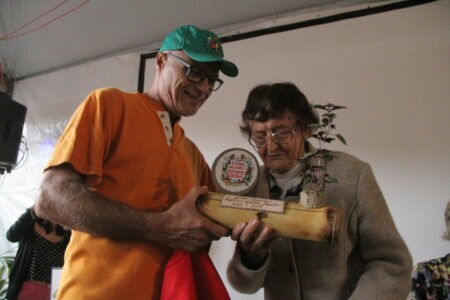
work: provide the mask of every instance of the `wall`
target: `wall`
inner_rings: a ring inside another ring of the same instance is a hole
[[[205,153],[210,162],[226,148],[237,147],[251,148],[240,135],[237,127],[247,93],[255,84],[277,81],[291,81],[297,84],[311,101],[317,103],[331,102],[344,105],[349,108],[340,112],[336,121],[340,131],[347,139],[349,146],[332,145],[333,147],[353,153],[371,164],[399,230],[406,241],[415,262],[442,256],[449,252],[450,242],[441,238],[445,229],[444,208],[450,197],[450,138],[449,134],[450,96],[449,82],[450,76],[450,9],[447,1],[351,20],[246,40],[226,45],[226,56],[235,60],[241,72],[237,80],[227,79],[222,89],[211,98],[196,118],[186,119],[184,123],[193,139]],[[213,247],[214,259],[224,266],[228,260],[232,243],[228,240],[222,240]]]
[[[349,146],[332,145],[332,148],[350,152],[371,164],[398,228],[408,245],[415,262],[448,254],[449,242],[440,238],[445,230],[444,209],[450,198],[450,146],[448,117],[450,113],[450,90],[448,86],[450,75],[450,1],[446,0],[411,8],[235,42],[224,44],[226,57],[238,64],[241,73],[237,79],[225,78],[225,85],[208,100],[196,117],[184,119],[182,123],[188,134],[203,151],[209,163],[226,148],[237,147],[252,149],[238,131],[239,118],[248,92],[256,84],[278,81],[291,81],[297,84],[313,103],[333,102],[349,108],[339,112],[337,123]],[[56,132],[60,131],[59,120],[66,118],[90,90],[102,86],[115,86],[132,92],[137,87],[138,54],[130,54],[18,82],[14,98],[29,107],[29,128],[39,124],[48,130],[47,123]],[[233,243],[227,238],[212,245],[211,254],[220,274],[224,277],[226,265],[233,251]],[[262,292],[247,296],[236,293],[229,287],[232,299],[263,299]],[[0,188],[11,187],[16,176],[13,172]],[[152,76],[147,76],[148,83]]]
[[[33,204],[42,175],[42,171],[52,151],[53,146],[63,129],[68,119],[78,105],[90,91],[97,87],[104,86],[117,86],[126,90],[132,90],[137,88],[139,54],[127,54],[119,57],[115,57],[92,63],[17,82],[13,99],[27,106],[26,122],[24,128],[24,134],[27,140],[28,153],[25,164],[21,164],[9,174],[0,176],[0,254],[13,245],[7,243],[4,233],[9,227],[25,209]]]

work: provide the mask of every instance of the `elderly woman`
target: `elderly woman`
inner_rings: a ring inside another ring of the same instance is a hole
[[[265,299],[399,299],[404,300],[408,293],[410,284],[411,256],[396,228],[386,203],[369,165],[353,156],[342,152],[333,152],[335,158],[327,164],[327,172],[338,179],[337,183],[326,185],[327,204],[340,208],[343,214],[337,239],[333,244],[285,238],[273,238],[272,228],[259,228],[261,224],[258,220],[238,224],[232,233],[232,239],[237,241],[235,253],[228,269],[228,278],[233,287],[240,292],[253,293],[264,287]],[[308,124],[317,123],[317,117],[303,93],[292,83],[277,83],[257,86],[250,93],[242,117],[242,130],[256,150],[264,163],[262,174],[255,196],[290,201],[299,201],[299,193],[302,189],[300,177],[305,168],[300,159],[311,146],[306,140],[310,133]]]

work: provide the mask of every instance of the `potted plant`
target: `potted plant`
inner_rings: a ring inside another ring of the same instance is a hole
[[[9,274],[13,264],[15,256],[16,250],[17,249],[9,249],[0,255],[0,299],[5,299],[8,285],[9,278]]]
[[[334,122],[336,116],[335,110],[347,108],[329,103],[325,105],[313,105],[313,108],[324,111],[319,119],[319,123],[310,124],[309,126],[313,132],[310,136],[318,141],[318,145],[315,151],[305,153],[301,160],[305,165],[305,170],[301,175],[302,191],[300,197],[300,203],[307,208],[317,208],[325,205],[325,185],[328,183],[336,183],[338,179],[327,173],[326,163],[334,158],[331,150],[327,149],[326,145],[337,139],[345,145],[347,144],[345,138],[340,134],[336,133],[336,126]]]

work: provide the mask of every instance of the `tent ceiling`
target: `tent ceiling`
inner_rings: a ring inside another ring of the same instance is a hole
[[[182,24],[193,24],[203,28],[238,30],[240,25],[265,20],[270,20],[304,12],[372,3],[381,1],[359,0],[334,1],[330,0],[190,0],[183,1],[173,0],[94,0],[38,0],[0,0],[0,62],[10,75],[19,79],[104,57],[134,50],[148,52],[158,47],[165,34]]]

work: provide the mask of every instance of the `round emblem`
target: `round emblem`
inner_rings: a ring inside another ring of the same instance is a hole
[[[259,166],[256,157],[245,149],[237,148],[233,148],[223,151],[214,161],[212,167],[213,180],[218,190],[223,193],[240,195],[244,195],[254,188],[258,181],[259,175]]]

